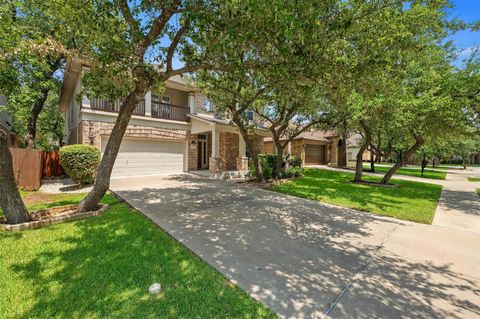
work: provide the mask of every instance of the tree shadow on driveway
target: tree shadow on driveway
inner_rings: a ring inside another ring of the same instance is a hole
[[[249,185],[187,176],[178,176],[145,182],[144,187],[125,187],[117,192],[128,202],[209,263],[280,315],[285,317],[306,318],[322,317],[332,302],[336,300],[348,283],[355,277],[354,283],[330,314],[334,317],[389,318],[407,317],[424,318],[440,317],[461,318],[480,315],[480,306],[479,278],[458,272],[454,266],[440,258],[429,262],[419,259],[410,259],[394,252],[382,250],[382,246],[392,233],[399,229],[421,227],[412,223],[393,220],[317,202],[267,191]],[[422,245],[422,238],[418,237],[418,249],[428,251],[430,247]]]

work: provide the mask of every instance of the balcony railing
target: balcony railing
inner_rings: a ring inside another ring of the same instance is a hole
[[[184,106],[175,105],[167,103],[162,102],[160,97],[153,95],[152,94],[151,116],[155,118],[167,119],[179,121],[189,121],[189,117],[187,115],[189,112],[189,108]]]
[[[90,101],[90,105],[92,109],[110,112],[116,112],[118,113],[120,109],[122,101],[121,100],[117,100],[113,103],[110,101],[106,99],[100,98],[91,98]],[[145,116],[145,101],[143,98],[138,104],[133,113],[134,115]]]

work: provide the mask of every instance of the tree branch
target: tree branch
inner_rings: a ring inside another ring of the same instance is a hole
[[[189,21],[187,18],[184,23],[180,29],[178,30],[173,39],[168,49],[166,58],[167,72],[168,73],[173,70],[172,65],[173,56],[180,40],[187,30],[189,26]]]
[[[116,3],[120,9],[125,20],[131,29],[134,36],[136,37],[140,35],[141,33],[140,27],[137,20],[134,18],[128,5],[128,0],[117,0]]]
[[[174,0],[169,8],[164,8],[161,13],[154,21],[152,26],[147,34],[143,39],[140,44],[140,48],[143,53],[150,45],[159,35],[174,13],[178,13],[181,2],[180,0]]]

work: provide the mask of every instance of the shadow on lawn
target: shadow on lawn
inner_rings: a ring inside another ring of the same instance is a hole
[[[127,318],[166,317],[174,318],[181,317],[238,317],[247,314],[251,317],[265,316],[265,312],[247,296],[232,288],[225,280],[197,258],[144,218],[133,212],[125,205],[115,205],[105,215],[78,222],[41,229],[47,233],[44,247],[39,247],[38,252],[27,264],[15,264],[11,269],[32,283],[35,304],[22,318],[40,317],[45,318],[104,318],[108,317]],[[148,288],[154,282],[161,282],[163,292],[159,295],[149,295]],[[62,226],[68,226],[68,231],[60,236]]]
[[[435,209],[441,190],[441,186],[437,185],[401,180],[392,180],[399,187],[389,187],[352,183],[353,176],[351,173],[313,169],[307,169],[304,178],[296,180],[289,184],[280,185],[277,190],[305,198],[324,201],[361,210],[368,211],[383,215],[426,223],[431,223]],[[363,176],[364,181],[380,181],[379,177]]]
[[[260,189],[247,184],[234,184],[221,181],[183,176],[162,180],[157,187],[148,187],[141,190],[126,190],[119,192],[131,204],[137,208],[213,266],[234,280],[256,298],[266,303],[272,309],[285,317],[314,318],[321,316],[355,274],[362,269],[369,258],[377,252],[384,239],[397,227],[413,227],[403,222],[380,219],[371,215]],[[380,254],[365,271],[370,275],[363,277],[356,283],[365,288],[359,293],[355,290],[345,296],[346,303],[353,294],[359,294],[359,303],[343,307],[341,301],[334,311],[334,317],[381,318],[396,318],[406,315],[416,318],[444,317],[461,318],[471,315],[480,315],[478,283],[455,271],[447,264],[415,262],[392,254]],[[418,249],[429,250],[419,242]]]

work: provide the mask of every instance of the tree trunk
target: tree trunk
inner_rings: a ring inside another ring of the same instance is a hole
[[[353,181],[355,182],[359,182],[362,180],[363,168],[363,153],[364,153],[368,146],[368,143],[369,142],[365,141],[360,148],[359,151],[356,156],[356,160],[355,175]]]
[[[375,163],[373,149],[371,149],[370,158],[370,170],[371,172],[375,172]]]
[[[282,146],[279,141],[275,141],[276,155],[276,159],[275,174],[276,178],[280,178],[282,173],[283,156],[283,152],[285,148],[286,144],[285,144]]]
[[[244,125],[240,116],[237,112],[236,106],[229,109],[233,115],[232,121],[237,127],[245,142],[250,152],[254,167],[257,182],[258,181],[264,182],[264,177],[262,168],[259,160],[258,155],[259,154],[257,150],[254,146],[254,139],[255,135],[248,134],[248,132]]]
[[[15,180],[11,154],[8,148],[8,134],[4,131],[0,129],[0,206],[4,213],[7,221],[10,224],[14,224],[26,222],[31,219],[18,191]]]
[[[433,157],[432,162],[432,167],[435,168],[435,157]]]
[[[35,148],[35,143],[38,117],[44,107],[44,105],[48,96],[49,90],[48,88],[43,88],[41,91],[39,96],[35,102],[30,112],[30,115],[28,120],[27,129],[27,133],[25,137],[25,140],[28,148],[31,149]]]
[[[371,132],[365,120],[361,119],[363,120],[360,120],[360,124],[364,130],[365,132],[365,140],[356,156],[356,164],[355,173],[353,181],[355,182],[359,182],[362,180],[363,168],[363,155],[369,144],[370,146],[371,142]]]
[[[146,83],[142,82],[137,84],[135,91],[128,96],[123,103],[112,130],[103,155],[99,166],[93,188],[84,200],[78,206],[77,212],[91,211],[97,209],[98,204],[108,190],[110,185],[110,179],[114,163],[118,153],[123,136],[127,128],[130,119],[135,108],[142,97],[146,94],[148,87]]]
[[[424,143],[424,142],[423,138],[416,134],[414,136],[415,140],[415,144],[404,153],[401,155],[403,155],[400,159],[400,161],[397,161],[386,173],[383,177],[380,183],[385,185],[389,183],[389,182],[392,177],[401,166],[402,168],[402,158],[408,158],[414,154]]]
[[[424,156],[422,160],[421,167],[421,174],[422,178],[424,176],[424,172],[426,167],[428,163],[428,162],[425,156]]]

